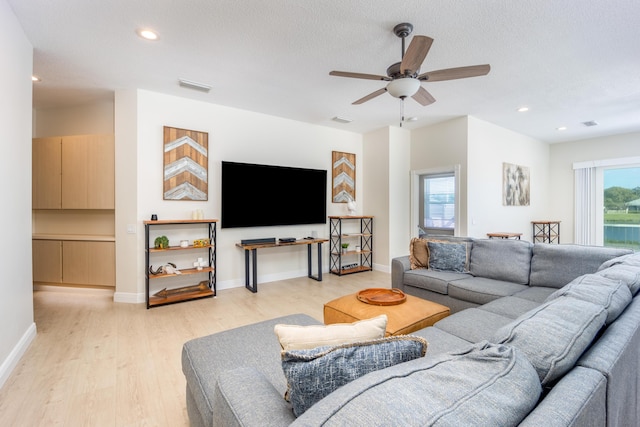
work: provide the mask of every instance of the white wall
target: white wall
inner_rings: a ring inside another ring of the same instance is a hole
[[[364,137],[363,157],[364,169],[363,179],[366,184],[364,188],[365,194],[362,214],[374,216],[374,245],[373,260],[374,268],[388,268],[390,232],[389,228],[389,128],[384,128],[368,133]]]
[[[122,135],[137,135],[137,171],[116,171],[128,177],[117,178],[118,187],[116,191],[125,191],[121,186],[124,180],[128,186],[136,186],[137,197],[136,218],[132,217],[131,201],[127,201],[127,218],[119,219],[121,206],[117,204],[117,250],[137,255],[136,281],[117,282],[116,299],[129,300],[142,297],[144,290],[144,232],[142,221],[157,213],[159,219],[179,219],[190,218],[193,209],[202,209],[206,218],[220,218],[220,164],[221,160],[323,169],[328,170],[327,187],[331,189],[331,151],[342,151],[356,154],[356,159],[362,159],[362,136],[358,134],[177,97],[139,90],[136,95],[116,93],[116,153],[134,149],[132,138],[123,139]],[[208,202],[184,201],[164,201],[162,187],[162,155],[163,125],[208,132],[209,136],[209,198]],[[217,275],[218,289],[244,285],[244,253],[234,245],[242,239],[267,237],[306,236],[315,229],[321,238],[329,235],[329,223],[313,225],[227,229],[218,228],[217,243]],[[298,247],[261,250],[258,259],[258,283],[306,275],[307,264],[306,251]],[[327,215],[342,215],[346,213],[346,204],[333,204],[330,190],[327,195]],[[138,231],[135,243],[130,239],[119,239],[126,223],[138,224]],[[324,244],[324,270],[328,269],[328,244]],[[357,179],[356,194],[363,195],[363,179]],[[357,161],[356,177],[363,177],[362,162]],[[357,196],[359,214],[365,201],[364,196]],[[131,277],[130,262],[124,270]],[[135,121],[124,119],[132,116],[137,117]],[[284,200],[273,203],[288,203]]]
[[[31,225],[31,175],[32,85],[31,81],[32,65],[32,47],[11,9],[4,0],[0,0],[0,61],[3,65],[0,69],[0,116],[3,120],[3,136],[0,142],[4,155],[0,156],[0,173],[4,182],[3,199],[9,203],[3,210],[3,243],[0,247],[0,256],[5,267],[2,274],[0,308],[0,387],[3,385],[36,334],[33,311]]]
[[[532,241],[532,220],[556,220],[549,217],[551,213],[549,207],[549,144],[519,134],[473,117],[469,117],[468,121],[467,216],[467,236],[486,238],[487,232],[523,232],[522,239]],[[529,167],[530,176],[530,206],[502,206],[502,180],[503,162]]]
[[[630,133],[614,136],[581,140],[551,145],[550,150],[549,193],[550,191],[549,206],[550,215],[561,221],[561,243],[574,243],[574,178],[573,163],[578,162],[640,156],[640,133]]]
[[[411,142],[411,132],[397,127],[389,128],[390,137],[389,158],[389,198],[388,211],[390,240],[388,246],[388,259],[386,265],[390,272],[391,260],[396,257],[406,255],[411,234],[410,213],[411,200],[410,195],[410,176]]]
[[[440,169],[444,167],[450,168],[460,164],[460,229],[457,233],[461,236],[467,236],[467,167],[468,117],[461,117],[412,131],[411,135],[410,170],[416,171]],[[412,228],[418,224],[411,224]]]
[[[412,131],[411,139],[411,171],[440,170],[460,165],[460,226],[459,235],[486,238],[486,233],[505,231],[523,233],[523,239],[531,240],[531,220],[546,219],[549,214],[548,203],[548,174],[549,152],[547,144],[502,128],[470,116],[454,119]],[[515,207],[502,206],[502,162],[512,163],[529,167],[531,175],[531,206]]]
[[[71,135],[100,134],[112,134],[114,131],[114,100],[104,100],[87,104],[62,108],[53,108],[37,110],[34,114],[34,137],[41,137]]]

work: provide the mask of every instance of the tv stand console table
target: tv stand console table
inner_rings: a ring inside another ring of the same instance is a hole
[[[247,244],[237,243],[236,246],[245,250],[245,287],[253,293],[257,293],[257,249],[280,247],[303,245],[307,245],[308,263],[308,277],[318,281],[322,281],[322,243],[327,242],[327,239],[302,239],[292,242],[261,243],[259,244]],[[318,271],[316,276],[312,275],[312,245],[317,243],[317,265]],[[250,275],[250,269],[252,274]],[[252,280],[251,284],[250,276]]]

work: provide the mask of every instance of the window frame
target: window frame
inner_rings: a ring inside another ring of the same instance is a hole
[[[411,171],[411,237],[417,237],[420,235],[421,223],[421,214],[422,208],[421,204],[422,198],[422,177],[426,175],[444,175],[453,174],[455,182],[454,187],[455,194],[454,197],[454,223],[453,235],[458,237],[460,228],[460,165],[456,165],[440,168],[415,170]]]

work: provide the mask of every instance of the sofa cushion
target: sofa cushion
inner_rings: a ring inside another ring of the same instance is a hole
[[[463,279],[457,280],[449,284],[448,293],[451,297],[477,304],[484,304],[505,296],[509,296],[528,288],[528,286],[514,283],[481,277],[470,277]]]
[[[470,273],[460,273],[448,271],[440,271],[420,269],[406,271],[404,274],[404,285],[424,289],[444,295],[448,295],[448,284],[456,280],[471,277]]]
[[[594,274],[586,274],[575,279],[567,285],[550,295],[546,300],[549,301],[563,296],[567,296],[601,305],[607,310],[606,324],[608,325],[616,319],[628,305],[632,299],[631,293],[626,285],[618,280],[614,280]]]
[[[296,325],[278,324],[274,326],[274,331],[283,350],[309,349],[321,346],[332,346],[360,341],[367,341],[384,337],[388,320],[385,314],[371,318],[350,323],[340,323],[328,325],[310,325],[306,326]]]
[[[595,427],[612,425],[607,423],[607,410],[606,406],[607,380],[601,373],[595,370],[576,366],[559,380],[550,391],[518,427],[564,426],[581,427],[591,426]]]
[[[521,240],[499,239],[479,239],[474,241],[471,252],[470,259],[470,272],[475,276],[499,280],[521,284],[528,284],[529,280],[531,256],[532,256],[532,243]]]
[[[411,333],[414,336],[418,336],[424,338],[428,343],[428,350],[427,358],[431,358],[450,351],[465,349],[468,347],[470,342],[447,332],[434,326],[430,326]]]
[[[429,252],[429,269],[441,271],[468,272],[468,243],[464,242],[448,242],[428,241],[427,244]]]
[[[523,299],[539,303],[538,305],[546,301],[549,295],[556,291],[559,288],[551,287],[553,288],[547,287],[537,286],[533,287],[529,286],[528,288],[514,294],[512,296]]]
[[[418,238],[413,238],[410,242],[409,252],[410,268],[413,269],[424,269],[428,268],[429,257],[429,253],[426,239]]]
[[[636,252],[625,255],[620,256],[606,261],[601,264],[598,269],[598,272],[607,268],[611,267],[615,265],[630,265],[640,267],[640,252]]]
[[[478,308],[469,308],[453,314],[435,323],[434,327],[472,343],[490,339],[498,329],[510,323],[514,319],[497,314],[482,310]]]
[[[205,425],[225,426],[240,425],[244,426],[255,425],[264,425],[265,420],[269,420],[269,424],[286,426],[295,420],[290,404],[283,399],[282,395],[260,371],[251,367],[242,367],[221,372],[216,382],[216,391],[214,399],[215,414],[214,419]],[[190,426],[194,427],[198,425],[190,416]],[[248,396],[258,396],[258,398],[252,398]]]
[[[635,295],[640,289],[640,269],[631,265],[619,264],[597,272],[596,274],[615,280],[618,280],[627,285],[632,295]]]
[[[497,330],[491,341],[496,343],[514,346],[523,352],[537,371],[542,385],[546,386],[569,371],[592,341],[604,324],[607,314],[605,309],[599,305],[569,297],[562,297],[548,302],[524,314],[509,324]],[[540,337],[550,338],[541,341]]]
[[[533,253],[531,261],[531,270],[529,282],[529,286],[539,286],[560,288],[581,275],[596,272],[600,265],[607,260],[632,252],[626,249],[611,248],[565,244],[556,244],[536,243],[533,248]]]
[[[542,391],[536,372],[524,356],[514,348],[483,342],[455,352],[446,353],[431,359],[423,358],[394,366],[362,377],[346,385],[320,401],[294,422],[292,426],[322,425],[327,426],[403,426],[416,425],[467,426],[471,425],[494,426],[517,425],[535,406]]]
[[[347,344],[334,347],[319,347],[314,349],[283,351],[282,356],[282,367],[289,386],[288,395],[295,415],[299,416],[315,403],[338,388],[370,372],[382,369],[424,356],[427,349],[427,342],[423,338],[410,336],[395,336],[377,340]]]
[[[213,419],[216,412],[215,399],[217,378],[223,372],[241,367],[252,367],[261,372],[282,396],[286,389],[286,381],[281,370],[281,348],[273,332],[275,324],[284,323],[302,325],[320,324],[320,322],[305,314],[295,314],[272,319],[257,323],[228,330],[190,340],[183,345],[182,354],[182,370],[185,376],[188,390],[186,394],[192,397],[190,407],[191,412],[197,411],[206,425],[213,425]]]
[[[638,354],[640,347],[640,298],[636,297],[617,320],[607,327],[594,345],[590,347],[575,365],[596,370],[603,374],[607,380],[607,396],[605,400],[608,414],[607,425],[612,426],[636,426],[640,417],[640,407],[637,400],[640,395],[640,383],[638,375],[640,371],[640,358]]]
[[[486,311],[513,319],[514,319],[530,310],[535,308],[540,305],[540,303],[526,299],[512,296],[506,296],[498,299],[478,307],[479,310]]]

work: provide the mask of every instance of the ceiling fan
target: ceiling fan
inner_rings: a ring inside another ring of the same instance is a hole
[[[387,68],[387,76],[339,71],[331,71],[329,75],[344,77],[363,79],[388,81],[387,86],[353,102],[353,105],[361,104],[387,92],[393,96],[402,100],[410,96],[419,103],[424,106],[434,103],[436,99],[420,84],[425,81],[441,81],[487,75],[491,69],[489,64],[453,68],[431,71],[419,75],[419,69],[427,55],[434,40],[430,37],[419,35],[414,35],[405,53],[405,38],[413,32],[413,25],[409,23],[402,23],[395,26],[393,31],[396,36],[402,39],[402,53],[401,62],[395,63]]]

